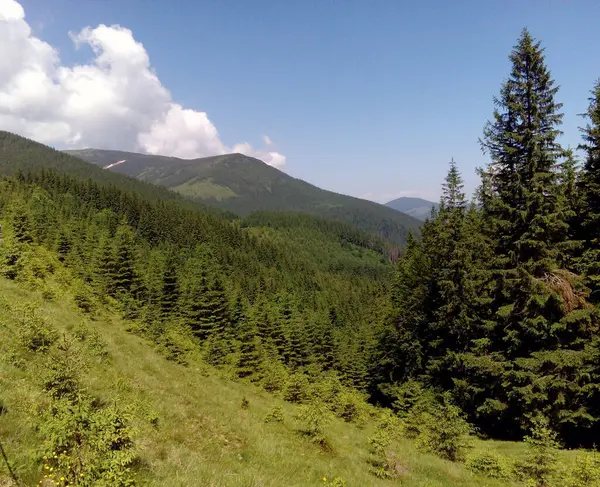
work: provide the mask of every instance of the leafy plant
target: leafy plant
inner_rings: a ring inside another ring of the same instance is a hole
[[[466,463],[466,467],[473,472],[482,475],[492,478],[507,480],[511,478],[510,468],[506,460],[492,453],[485,452],[473,455],[467,458]]]
[[[282,407],[280,406],[275,406],[265,417],[265,423],[278,422],[283,422],[284,420],[284,412]]]
[[[463,460],[467,451],[471,446],[469,438],[472,428],[463,417],[463,414],[459,408],[451,403],[450,398],[445,394],[443,402],[438,405],[430,412],[424,412],[420,417],[423,422],[417,437],[417,446],[423,451],[435,454],[440,457],[452,461],[459,461]]]
[[[316,443],[323,448],[329,450],[330,446],[325,434],[325,426],[330,422],[330,414],[327,408],[321,402],[313,402],[309,404],[300,406],[294,418],[299,421],[301,425],[301,432],[310,438],[312,442]]]
[[[532,421],[532,426],[530,434],[524,439],[527,446],[527,453],[525,459],[518,466],[519,470],[530,484],[536,487],[547,487],[550,483],[556,471],[558,448],[557,435],[551,428],[548,419],[542,416],[535,416]]]

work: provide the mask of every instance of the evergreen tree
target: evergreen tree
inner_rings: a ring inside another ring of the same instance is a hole
[[[585,241],[581,269],[586,276],[591,289],[593,302],[600,303],[600,297],[600,78],[592,90],[587,111],[584,115],[588,122],[581,130],[583,137],[583,143],[580,147],[585,151],[586,157],[580,184],[580,188],[583,194],[584,204],[582,227],[582,237]]]
[[[568,238],[567,213],[558,180],[557,168],[559,159],[564,153],[557,141],[561,121],[560,104],[555,101],[557,89],[545,64],[543,50],[532,38],[528,31],[524,30],[510,57],[512,64],[511,76],[503,85],[493,121],[486,125],[482,146],[491,159],[486,176],[487,189],[483,209],[497,257],[493,263],[495,287],[492,294],[495,317],[488,325],[488,334],[493,342],[487,357],[500,372],[506,391],[498,397],[491,397],[497,404],[492,413],[496,415],[500,410],[505,420],[504,429],[518,436],[523,430],[523,419],[535,411],[541,411],[550,417],[557,429],[568,430],[574,414],[580,422],[589,421],[585,398],[580,394],[588,382],[585,365],[591,358],[586,350],[581,348],[581,341],[588,339],[596,324],[583,299],[575,290],[576,276],[560,266],[566,259],[561,254],[561,246]],[[543,385],[551,379],[557,386],[551,390]]]
[[[167,254],[162,277],[162,283],[160,297],[160,313],[162,319],[166,319],[176,311],[177,303],[180,298],[180,291],[177,273],[177,262],[172,250],[167,250]]]
[[[114,292],[117,295],[121,293],[125,294],[129,293],[137,296],[140,284],[139,277],[135,268],[135,242],[133,233],[130,227],[125,224],[121,224],[118,228],[115,235],[115,264],[113,280]]]
[[[255,325],[252,321],[243,316],[240,323],[240,337],[239,335],[240,344],[239,357],[237,365],[237,375],[241,378],[257,375],[260,371],[262,359],[261,349],[261,345]]]
[[[99,238],[98,246],[95,252],[94,261],[94,280],[98,288],[102,294],[113,296],[115,295],[115,289],[114,285],[116,277],[117,262],[112,240],[108,232],[104,231]]]
[[[17,205],[12,215],[12,222],[13,236],[16,242],[21,243],[29,243],[33,242],[32,231],[30,219],[28,212],[21,205]]]

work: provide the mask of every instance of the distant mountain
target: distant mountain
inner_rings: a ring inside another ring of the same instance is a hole
[[[118,151],[87,149],[65,152],[102,167],[107,171],[121,173],[148,182],[164,186],[190,198],[245,216],[255,211],[291,211],[311,214],[351,224],[361,229],[397,243],[403,243],[409,230],[418,231],[421,223],[418,219],[376,203],[324,190],[299,179],[294,178],[272,167],[257,159],[240,154],[232,154],[188,160],[171,157],[149,155]]]
[[[427,219],[430,216],[432,207],[439,208],[439,203],[435,203],[421,198],[411,197],[401,197],[385,204],[386,206],[409,215],[423,221]]]

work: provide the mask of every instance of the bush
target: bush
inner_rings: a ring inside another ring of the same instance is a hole
[[[323,485],[329,487],[347,487],[347,483],[344,479],[340,477],[336,477],[330,480],[325,477],[323,477]]]
[[[314,402],[310,404],[301,406],[295,416],[295,417],[301,424],[301,431],[313,441],[313,442],[326,449],[330,449],[329,444],[325,436],[324,429],[330,419],[329,412],[325,406],[319,402]]]
[[[441,458],[453,461],[458,461],[463,460],[466,452],[470,447],[469,435],[472,429],[463,417],[461,410],[450,402],[449,396],[445,395],[442,403],[432,409],[431,412],[427,411],[420,415],[421,422],[420,431],[417,437],[417,446],[423,451],[435,454]]]
[[[73,300],[78,309],[87,314],[92,314],[96,307],[93,295],[89,288],[84,283],[79,280],[74,280],[72,287]]]
[[[173,325],[166,328],[163,333],[157,336],[156,341],[158,345],[159,352],[169,360],[184,366],[188,364],[187,355],[196,347],[193,341],[186,332]]]
[[[72,400],[77,394],[79,390],[79,382],[81,373],[85,368],[85,364],[82,359],[79,349],[75,348],[72,342],[64,337],[63,341],[58,345],[58,349],[49,357],[42,379],[44,389],[48,392],[50,396],[56,399],[60,399],[64,398]]]
[[[109,357],[108,346],[106,342],[96,330],[87,328],[85,325],[81,324],[73,331],[73,335],[78,339],[83,342],[90,353],[100,359],[100,361],[104,361]]]
[[[597,454],[593,453],[583,452],[577,457],[575,465],[567,474],[564,483],[564,487],[600,487],[600,459]]]
[[[546,487],[554,475],[556,471],[558,448],[558,444],[556,440],[556,434],[550,427],[548,419],[541,416],[539,416],[533,419],[531,431],[530,435],[525,438],[525,442],[527,445],[527,454],[525,460],[518,465],[518,469],[529,483],[536,487]]]
[[[370,465],[369,471],[379,478],[392,478],[397,476],[405,470],[400,464],[396,453],[389,448],[396,434],[398,427],[398,420],[396,416],[388,411],[384,410],[374,433],[371,437],[368,438],[370,456],[368,461]]]
[[[483,475],[491,478],[507,480],[511,478],[510,471],[510,467],[505,459],[491,453],[483,453],[475,455],[468,458],[466,462],[466,465],[468,469],[477,474]]]
[[[275,406],[265,417],[265,423],[278,422],[283,422],[284,420],[284,412],[282,407],[280,406]]]
[[[265,391],[273,393],[280,392],[286,387],[286,383],[288,379],[288,374],[285,366],[278,362],[267,362],[264,367],[263,372],[263,376],[260,382]]]
[[[57,340],[58,334],[52,325],[46,321],[34,307],[30,305],[25,305],[20,311],[18,321],[18,335],[20,344],[27,349],[36,352],[40,351],[43,352],[47,351],[52,344]]]
[[[310,386],[308,378],[306,375],[299,373],[290,375],[284,391],[284,399],[289,402],[296,403],[304,403],[310,398]]]
[[[387,393],[393,397],[392,410],[401,418],[406,418],[413,411],[425,410],[426,406],[435,402],[434,395],[432,391],[424,387],[422,383],[411,379],[402,384],[390,387]]]

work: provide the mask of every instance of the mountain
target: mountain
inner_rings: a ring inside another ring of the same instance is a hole
[[[409,230],[418,232],[420,221],[379,204],[321,189],[304,181],[292,177],[254,158],[239,154],[231,154],[188,160],[171,157],[148,155],[127,152],[91,149],[66,152],[102,167],[108,171],[120,173],[169,188],[189,198],[230,211],[242,216],[260,210],[303,212],[351,224],[366,231],[397,243],[403,243]]]
[[[400,197],[385,204],[385,206],[392,208],[395,210],[402,212],[422,221],[426,220],[430,216],[432,207],[439,208],[439,203],[435,203],[421,198],[411,197]]]

